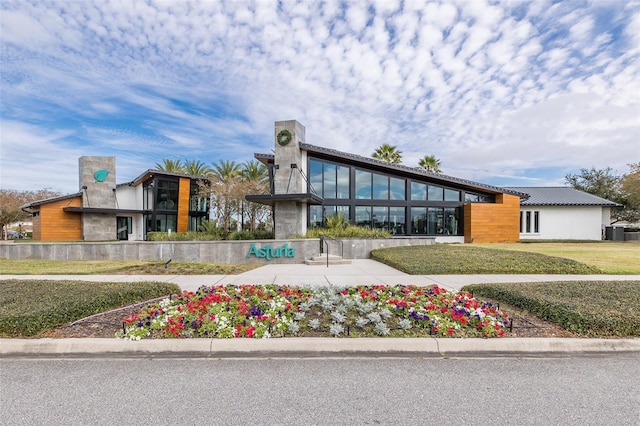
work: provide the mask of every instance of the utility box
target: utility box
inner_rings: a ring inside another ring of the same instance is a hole
[[[620,227],[608,226],[609,227],[605,227],[605,238],[606,240],[615,241],[623,241],[625,240],[624,231],[624,227]]]

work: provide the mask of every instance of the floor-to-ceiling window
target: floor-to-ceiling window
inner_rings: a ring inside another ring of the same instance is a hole
[[[337,214],[343,214],[354,225],[387,230],[394,235],[446,235],[457,236],[462,235],[462,207],[465,202],[495,202],[494,197],[486,194],[466,192],[465,190],[432,183],[417,177],[406,177],[327,160],[309,157],[309,190],[324,198],[324,205],[310,205],[308,212],[308,226],[312,228],[325,226],[327,217]]]

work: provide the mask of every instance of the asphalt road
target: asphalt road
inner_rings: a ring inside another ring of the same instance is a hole
[[[0,359],[0,424],[5,425],[126,425],[149,424],[212,425],[405,425],[474,424],[523,425],[636,425],[640,424],[640,361],[636,353],[601,357],[446,359],[379,359],[373,358],[347,359],[178,359],[164,358],[8,359]]]

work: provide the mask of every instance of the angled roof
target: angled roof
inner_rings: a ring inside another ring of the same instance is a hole
[[[69,194],[67,195],[54,197],[27,203],[19,207],[21,210],[41,206],[41,205],[50,203],[67,199],[71,199],[83,196],[81,191],[77,193]]]
[[[446,184],[464,188],[492,193],[506,193],[518,196],[522,198],[526,198],[526,194],[510,189],[498,187],[468,180],[437,173],[428,172],[420,168],[388,163],[380,160],[313,145],[305,143],[300,143],[300,149],[326,159],[341,160],[356,165],[365,166],[371,169],[388,173],[392,173],[415,177],[426,178],[436,183]],[[275,155],[271,154],[263,154],[255,153],[253,157],[266,164],[275,162]]]
[[[509,187],[508,189],[524,193],[529,194],[529,199],[520,201],[522,206],[592,206],[615,207],[623,206],[614,202],[582,191],[569,187]]]
[[[136,186],[146,181],[155,175],[169,176],[176,177],[181,177],[193,179],[207,179],[207,176],[195,176],[183,173],[169,172],[153,169],[148,169],[133,180],[132,181],[123,183],[116,185],[117,187],[124,186]]]

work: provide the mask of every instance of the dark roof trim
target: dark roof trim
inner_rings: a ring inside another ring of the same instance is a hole
[[[188,178],[192,180],[205,180],[209,179],[205,176],[195,176],[181,173],[167,172],[154,169],[148,169],[132,181],[126,183],[118,184],[117,187],[124,186],[136,186],[150,179],[155,175],[159,175],[163,176]]]
[[[328,159],[341,160],[345,160],[352,164],[364,166],[389,173],[400,173],[406,176],[412,177],[427,178],[437,183],[453,185],[465,189],[483,191],[495,194],[504,193],[517,196],[526,199],[528,194],[508,189],[485,184],[441,174],[428,172],[418,168],[392,164],[371,158],[317,146],[305,143],[300,143],[300,149],[309,153],[318,155]],[[272,163],[275,161],[275,156],[271,154],[261,154],[255,153],[254,157],[265,164]]]
[[[40,200],[25,204],[19,207],[22,210],[37,207],[42,205],[67,199],[71,199],[83,196],[82,195],[82,192],[77,192],[79,193],[70,194],[62,196],[56,197]]]
[[[71,206],[69,207],[64,207],[63,211],[67,212],[80,213],[92,213],[115,214],[141,214],[150,213],[150,210],[119,209],[109,208],[101,208],[79,207],[75,207]]]
[[[357,163],[373,167],[382,170],[400,172],[407,175],[428,178],[435,181],[439,181],[445,184],[453,184],[467,188],[486,191],[494,193],[506,193],[526,198],[526,194],[507,189],[441,174],[428,172],[420,168],[411,167],[393,164],[371,158],[339,151],[304,143],[300,143],[300,148],[305,151],[339,159],[349,160],[353,163]]]
[[[313,193],[304,193],[300,194],[279,194],[273,195],[269,194],[251,195],[244,196],[247,201],[254,202],[261,204],[273,206],[275,202],[286,201],[293,201],[315,205],[321,205],[323,202],[323,198]]]

